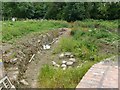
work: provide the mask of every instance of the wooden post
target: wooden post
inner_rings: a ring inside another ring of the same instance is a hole
[[[4,76],[4,66],[1,58],[0,61],[0,78],[1,80]]]

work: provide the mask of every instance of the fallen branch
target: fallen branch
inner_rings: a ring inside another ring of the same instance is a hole
[[[59,38],[55,38],[50,44],[49,42],[50,45],[57,41],[58,39]]]
[[[29,61],[30,62],[31,62],[35,55],[34,53]]]

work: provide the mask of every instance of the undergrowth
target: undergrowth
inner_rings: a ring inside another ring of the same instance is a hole
[[[2,40],[3,42],[7,42],[13,40],[13,39],[15,40],[16,38],[20,38],[30,33],[37,32],[42,32],[47,30],[51,30],[64,27],[68,27],[68,23],[64,21],[60,21],[48,20],[50,21],[46,20],[40,21],[41,20],[35,21],[37,20],[29,20],[27,21],[14,21],[16,22],[8,21],[3,21],[2,24]]]
[[[43,67],[40,72],[39,79],[38,77],[39,87],[42,88],[75,88],[78,83],[79,83],[80,79],[82,79],[82,78],[90,67],[95,63],[92,62],[85,62],[87,63],[82,66],[83,67],[75,68],[70,68],[66,70],[65,71],[59,68],[60,69],[55,69],[54,67],[47,65],[43,66]]]
[[[113,21],[94,20],[90,19],[92,20],[77,21],[73,23],[71,23],[71,34],[70,36],[66,38],[62,38],[59,43],[59,45],[55,49],[53,53],[56,54],[58,54],[62,52],[71,52],[75,57],[84,62],[86,61],[88,62],[84,63],[82,67],[76,68],[78,67],[69,68],[65,70],[63,70],[59,68],[56,69],[52,66],[45,65],[40,71],[39,73],[40,73],[38,77],[38,83],[40,88],[75,88],[85,74],[92,65],[104,59],[114,55],[114,54],[103,52],[106,47],[102,47],[101,49],[100,45],[105,46],[112,47],[116,48],[116,44],[113,43],[120,40],[119,34],[118,36],[117,32],[118,24],[117,20]],[[3,22],[2,38],[3,42],[7,42],[12,40],[13,39],[20,38],[30,33],[37,32],[41,32],[54,29],[65,27],[69,27],[69,25],[67,22],[63,21],[44,20],[42,21],[18,21],[14,22],[6,21]],[[114,50],[112,49],[108,50],[110,51],[110,52]]]
[[[54,51],[54,53],[66,52],[70,52],[74,53],[75,56],[85,60],[97,60],[100,47],[98,46],[101,44],[105,45],[106,44],[110,45],[110,48],[112,44],[114,48],[115,46],[113,44],[114,41],[118,41],[120,38],[116,32],[112,32],[111,29],[117,29],[117,24],[116,24],[117,22],[102,21],[90,20],[91,21],[85,20],[87,21],[77,21],[73,24],[71,33],[71,37],[67,38],[62,38],[58,46]],[[110,25],[108,24],[113,24],[113,26],[112,26],[108,28],[106,28]],[[108,23],[104,25],[104,28],[101,24],[104,23]],[[94,26],[97,25],[97,23],[99,27]]]
[[[87,61],[87,63],[84,63],[83,66],[78,68],[76,67],[65,70],[65,71],[59,68],[58,69],[54,69],[54,67],[50,66],[44,66],[40,72],[38,79],[39,85],[40,87],[55,88],[75,88],[85,74],[92,65],[111,56],[113,56],[117,53],[110,53],[104,52],[104,49],[106,49],[106,47],[103,47],[104,45],[110,47],[112,47],[116,48],[116,43],[114,46],[113,42],[118,41],[120,38],[117,33],[117,31],[116,31],[118,27],[117,20],[113,21],[94,20],[85,20],[83,21],[77,21],[73,23],[71,23],[71,36],[64,38],[61,39],[58,46],[57,47],[54,51],[53,54],[58,54],[62,52],[70,52],[75,55],[75,57],[82,61],[83,62]],[[110,51],[116,52],[112,49],[108,50],[108,51],[112,52]],[[103,45],[102,48],[101,49],[100,45]]]

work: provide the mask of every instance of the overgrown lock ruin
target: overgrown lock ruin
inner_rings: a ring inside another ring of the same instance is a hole
[[[29,37],[30,38],[25,38],[25,39],[20,41],[16,43],[15,43],[14,47],[12,47],[6,50],[3,50],[3,57],[2,57],[4,61],[5,67],[5,71],[6,69],[7,74],[11,80],[15,85],[16,86],[20,85],[19,84],[19,81],[25,78],[25,76],[24,75],[27,69],[27,65],[31,62],[29,62],[32,56],[43,50],[43,45],[47,45],[45,44],[51,45],[54,41],[57,38],[61,35],[63,34],[66,29],[62,28],[61,28],[57,30],[52,30],[48,32],[45,33],[35,34],[34,35]]]

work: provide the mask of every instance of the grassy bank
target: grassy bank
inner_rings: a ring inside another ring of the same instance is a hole
[[[78,83],[80,80],[91,66],[95,63],[91,62],[86,62],[82,67],[74,68],[70,68],[64,71],[65,70],[59,69],[55,69],[54,67],[46,65],[41,69],[41,74],[40,74],[38,79],[39,81],[40,88],[75,88]]]
[[[63,52],[71,52],[76,56],[74,57],[79,58],[79,60],[83,62],[87,61],[87,63],[84,63],[82,67],[77,68],[77,66],[73,68],[65,70],[65,71],[61,69],[54,69],[54,67],[50,66],[44,66],[41,71],[39,77],[39,86],[42,87],[61,88],[75,88],[84,75],[92,65],[104,59],[117,54],[116,49],[117,51],[117,46],[118,44],[116,43],[120,38],[118,35],[117,31],[118,25],[117,21],[111,21],[93,20],[87,20],[83,21],[77,21],[73,23],[71,23],[71,27],[72,29],[70,38],[62,38],[57,48],[53,52],[55,55],[60,53]]]
[[[38,80],[39,87],[52,88],[75,88],[79,82],[91,66],[96,63],[106,58],[117,54],[116,50],[118,45],[117,43],[120,39],[120,38],[117,31],[118,27],[118,22],[117,20],[111,21],[95,20],[91,20],[77,21],[73,23],[72,22],[68,24],[66,21],[58,21],[48,20],[38,21],[30,20],[28,21],[17,21],[13,22],[9,21],[4,21],[2,24],[2,41],[5,42],[10,42],[18,39],[23,37],[24,36],[34,33],[39,33],[54,29],[65,27],[69,27],[72,29],[69,38],[62,38],[59,44],[55,49],[53,53],[55,54],[53,55],[59,54],[65,52],[71,52],[79,61],[76,63],[80,64],[82,63],[83,64],[82,67],[78,67],[76,66],[72,68],[69,68],[65,70],[58,68],[57,69],[52,66],[45,65],[39,73]],[[81,62],[85,62],[86,61],[84,64]]]
[[[17,39],[15,38],[20,38],[30,33],[37,32],[43,32],[47,30],[50,30],[64,27],[68,27],[68,23],[64,21],[60,21],[48,20],[50,21],[46,20],[40,21],[41,20],[35,21],[37,20],[30,20],[26,21],[14,21],[16,22],[8,21],[3,21],[2,24],[2,40],[3,42],[7,42],[13,40]]]
[[[120,38],[116,30],[117,30],[118,26],[117,28],[118,24],[117,26],[117,21],[112,21],[114,22],[110,21],[111,22],[107,21],[103,21],[89,20],[91,21],[85,20],[87,21],[77,21],[72,25],[71,38],[63,38],[60,42],[59,46],[56,48],[54,52],[56,53],[65,52],[70,52],[74,53],[74,55],[82,60],[95,60],[97,61],[99,57],[100,54],[105,54],[106,56],[108,50],[110,53],[111,51],[117,47],[117,46],[118,45],[113,42],[117,42]],[[102,53],[99,51],[105,50],[103,49],[108,49]],[[110,24],[110,28],[109,26]],[[108,47],[110,48],[107,48]]]

